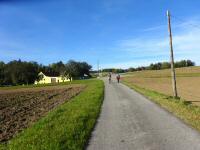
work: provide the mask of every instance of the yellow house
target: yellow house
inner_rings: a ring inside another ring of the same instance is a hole
[[[56,83],[67,82],[71,80],[69,78],[60,76],[56,77],[51,76],[47,76],[43,73],[41,72],[37,75],[40,77],[38,81],[35,81],[35,84],[41,84]]]

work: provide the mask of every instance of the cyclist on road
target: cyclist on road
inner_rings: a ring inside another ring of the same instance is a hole
[[[119,83],[120,77],[119,73],[116,77],[118,83]]]
[[[110,72],[108,76],[109,78],[109,83],[111,83],[111,74]]]

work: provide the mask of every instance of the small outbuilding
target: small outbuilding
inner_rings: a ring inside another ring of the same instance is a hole
[[[72,78],[70,81],[70,78],[62,76],[48,76],[46,75],[42,72],[41,72],[37,75],[39,76],[39,80],[35,81],[35,84],[44,84],[55,83],[59,83],[72,81]]]

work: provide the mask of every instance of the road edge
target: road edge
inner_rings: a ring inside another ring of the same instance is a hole
[[[200,134],[200,107],[192,105],[192,104],[185,103],[183,100],[179,99],[174,99],[173,97],[165,95],[164,94],[149,90],[129,83],[125,81],[122,81],[121,83],[126,86],[132,90],[133,90],[142,96],[146,98],[175,117],[193,130]],[[179,112],[185,112],[183,114]],[[181,111],[180,110],[181,108]]]

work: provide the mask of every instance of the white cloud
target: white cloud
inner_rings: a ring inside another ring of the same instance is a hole
[[[156,27],[152,27],[145,30],[146,31],[161,32],[159,36],[151,34],[151,36],[147,35],[144,31],[143,34],[139,37],[126,40],[122,40],[118,42],[118,48],[130,54],[131,55],[137,55],[135,56],[140,57],[144,57],[140,59],[137,59],[133,62],[132,60],[132,64],[133,66],[138,65],[138,66],[146,63],[142,63],[148,59],[148,62],[166,61],[167,60],[165,59],[169,57],[169,39],[167,31],[164,34],[162,28],[163,27],[165,26],[160,26]],[[198,27],[200,24],[198,20],[190,20],[182,23],[180,24],[175,23],[175,27],[171,28],[173,29],[173,42],[175,58],[176,60],[185,59],[191,59],[197,63],[198,66],[200,63],[200,58],[199,60],[200,52],[200,26]],[[161,58],[158,57],[162,55],[163,57]]]

